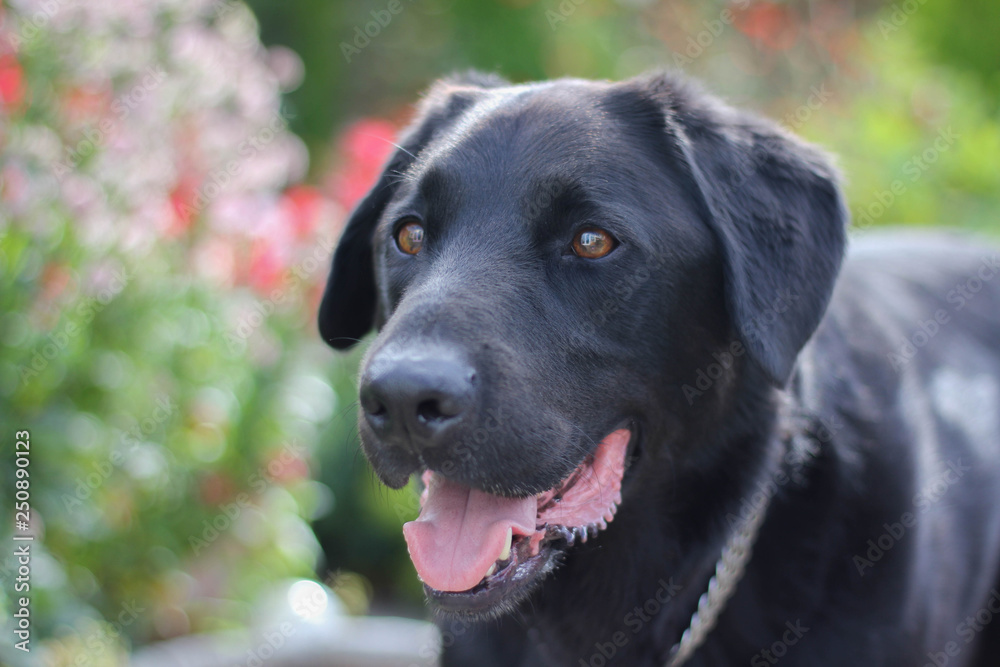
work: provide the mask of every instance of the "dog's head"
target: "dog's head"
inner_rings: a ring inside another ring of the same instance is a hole
[[[361,364],[361,445],[381,480],[395,489],[420,472],[426,485],[420,519],[404,527],[412,558],[431,596],[443,609],[489,614],[521,600],[572,544],[595,536],[629,500],[630,460],[670,460],[675,468],[706,454],[695,446],[724,421],[745,378],[780,386],[788,379],[799,351],[823,315],[843,253],[846,215],[834,172],[822,154],[766,121],[735,111],[675,76],[652,75],[620,83],[567,80],[515,86],[493,77],[470,75],[440,82],[430,90],[376,185],[352,214],[338,246],[319,317],[321,336],[334,347],[347,348],[374,327],[380,331]]]

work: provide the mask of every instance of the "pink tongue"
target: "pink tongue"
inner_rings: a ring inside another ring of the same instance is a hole
[[[419,575],[425,584],[440,591],[455,592],[471,589],[480,582],[503,549],[508,527],[517,535],[530,535],[534,533],[538,505],[537,498],[511,499],[499,497],[463,485],[431,473],[424,476],[427,487],[419,519],[404,525],[403,530],[411,558]]]

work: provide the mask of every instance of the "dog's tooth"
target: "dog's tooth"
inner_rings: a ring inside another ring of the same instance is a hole
[[[499,556],[498,560],[502,561],[506,561],[510,558],[512,542],[512,527],[508,527],[506,537],[505,545]]]
[[[487,578],[491,576],[496,572],[497,568],[496,562],[494,562],[490,567],[484,576],[484,578]]]

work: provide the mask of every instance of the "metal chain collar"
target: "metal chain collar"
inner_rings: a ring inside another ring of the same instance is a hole
[[[771,500],[772,494],[765,493],[763,500],[729,537],[716,564],[715,573],[709,581],[708,590],[700,596],[697,608],[679,642],[672,647],[665,667],[681,667],[705,641],[736,589],[743,576]]]

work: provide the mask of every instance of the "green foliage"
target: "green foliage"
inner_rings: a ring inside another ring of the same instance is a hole
[[[839,158],[856,227],[863,229],[884,224],[944,225],[997,234],[997,212],[1000,208],[1000,123],[974,74],[933,65],[920,50],[915,35],[908,33],[891,34],[885,41],[875,25],[868,26],[866,49],[856,57],[867,66],[866,74],[854,83],[848,98],[839,96],[801,129],[804,136],[830,149]]]
[[[240,626],[248,621],[252,602],[282,578],[312,576],[320,549],[306,521],[332,506],[330,490],[309,479],[320,426],[335,408],[326,372],[337,364],[316,339],[305,336],[341,217],[340,207],[306,188],[286,188],[305,168],[304,150],[280,118],[280,79],[263,60],[251,14],[237,2],[211,7],[163,2],[140,10],[98,5],[26,17],[6,9],[0,39],[3,75],[0,79],[0,307],[3,513],[11,518],[14,430],[30,431],[33,651],[51,664],[73,664],[81,654],[92,664],[119,664],[129,643]],[[4,557],[0,607],[11,609],[10,560]],[[10,650],[7,613],[0,653],[5,664],[22,655]],[[0,536],[10,545],[10,523]]]
[[[986,102],[991,113],[996,114],[1000,109],[1000,42],[997,38],[997,28],[1000,24],[1000,4],[987,0],[973,0],[964,2],[959,6],[946,3],[927,2],[919,2],[920,9],[913,13],[913,40],[921,46],[929,62],[941,64],[958,71],[970,74],[974,79],[976,92]]]

